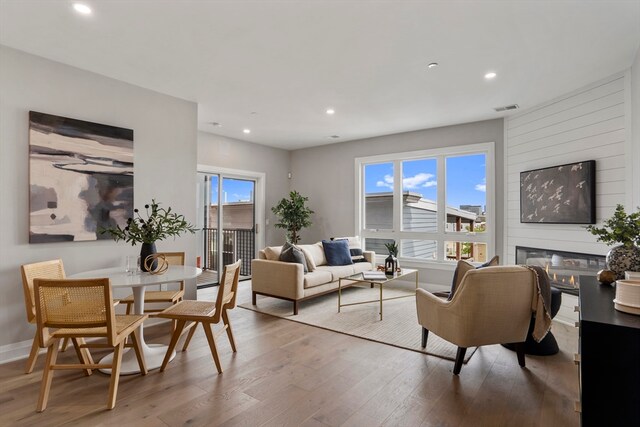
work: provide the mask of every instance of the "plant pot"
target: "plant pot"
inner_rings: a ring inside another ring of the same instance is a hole
[[[616,275],[616,280],[625,279],[625,271],[630,271],[635,272],[640,271],[640,248],[634,245],[630,246],[621,245],[610,249],[606,256],[606,261],[607,269],[613,271]]]
[[[385,274],[389,276],[391,276],[395,275],[397,267],[397,258],[394,256],[390,254],[385,260]]]
[[[141,248],[140,255],[140,267],[141,271],[146,272],[155,270],[157,267],[157,259],[154,259],[152,264],[150,265],[150,269],[147,269],[145,265],[145,259],[150,255],[156,254],[156,247],[155,243],[143,243]]]

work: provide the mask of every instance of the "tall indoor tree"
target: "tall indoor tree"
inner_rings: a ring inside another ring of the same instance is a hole
[[[275,206],[271,209],[274,214],[279,217],[279,222],[275,224],[275,227],[282,228],[287,230],[287,240],[295,245],[300,239],[299,231],[304,228],[308,227],[312,225],[311,219],[311,215],[315,212],[306,206],[308,198],[295,191],[291,191],[288,199],[284,198]]]

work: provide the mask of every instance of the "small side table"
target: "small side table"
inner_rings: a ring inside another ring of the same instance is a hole
[[[559,347],[556,340],[551,331],[550,330],[541,342],[536,342],[532,335],[535,325],[535,316],[532,316],[526,340],[524,346],[524,350],[525,354],[543,356],[553,355],[559,353]],[[560,308],[562,300],[562,293],[558,288],[551,287],[551,303],[550,312],[552,319],[556,316]],[[501,344],[505,347],[511,350],[515,351],[515,344],[511,343],[507,344]]]

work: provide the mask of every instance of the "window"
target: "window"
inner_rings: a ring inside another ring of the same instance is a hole
[[[483,263],[493,255],[494,226],[493,142],[473,145],[356,159],[358,209],[356,214],[359,234],[364,237],[366,250],[375,250],[378,255],[386,255],[385,243],[395,241],[399,244],[399,257],[416,262],[452,261],[464,259]]]

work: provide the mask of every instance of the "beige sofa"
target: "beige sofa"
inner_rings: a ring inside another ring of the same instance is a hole
[[[298,302],[338,290],[338,279],[364,271],[373,270],[375,263],[375,252],[369,251],[362,251],[366,261],[343,266],[328,266],[321,241],[310,245],[297,245],[303,251],[309,271],[305,274],[303,264],[278,261],[282,246],[267,247],[260,251],[257,259],[252,260],[252,302],[255,306],[257,302],[257,294],[292,301],[294,315],[298,315]]]

